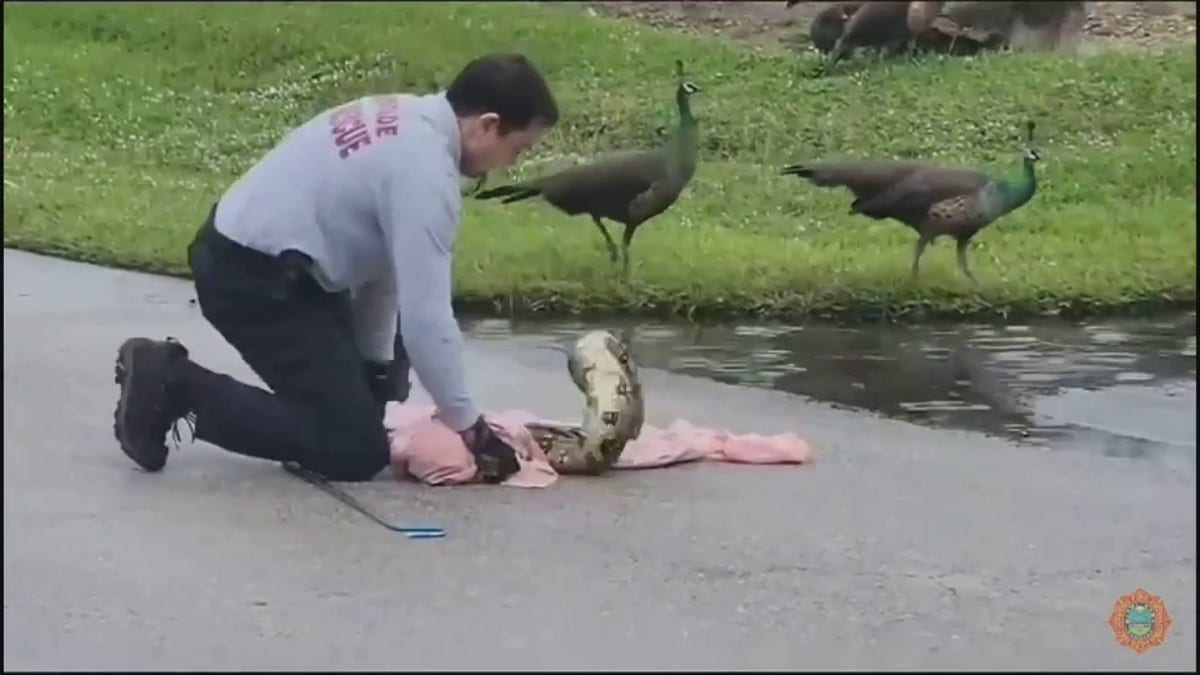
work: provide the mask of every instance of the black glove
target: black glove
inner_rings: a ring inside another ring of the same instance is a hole
[[[517,461],[515,450],[497,436],[481,416],[472,426],[460,433],[467,447],[471,452],[475,459],[479,474],[484,481],[491,483],[499,483],[518,471],[520,467]]]
[[[367,360],[363,362],[363,371],[370,390],[378,405],[385,406],[388,401],[397,401],[403,404],[409,397],[410,383],[408,376],[407,362],[394,361],[390,363],[381,363]],[[397,372],[402,365],[403,373]]]

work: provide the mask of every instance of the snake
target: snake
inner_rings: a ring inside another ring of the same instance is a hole
[[[527,423],[526,427],[545,454],[552,467],[561,474],[600,475],[614,466],[629,441],[639,438],[645,417],[645,402],[638,370],[629,342],[605,330],[594,330],[581,336],[567,352],[567,367],[571,380],[585,397],[582,424],[574,425],[546,422]]]

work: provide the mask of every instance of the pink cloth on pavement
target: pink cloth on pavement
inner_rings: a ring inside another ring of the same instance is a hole
[[[809,462],[812,451],[808,443],[794,433],[773,435],[733,434],[725,430],[699,427],[683,420],[675,420],[665,430],[644,424],[640,437],[627,443],[615,469],[646,469],[696,461],[713,461],[750,464],[800,464]],[[429,405],[404,405],[393,402],[388,405],[385,421],[391,440],[391,466],[397,477],[411,477],[431,485],[449,485],[475,482],[476,467],[472,456],[458,434],[433,417],[434,407]],[[525,424],[545,421],[525,411],[513,410],[485,416],[488,422],[499,436],[511,444],[517,452],[520,470],[501,484],[516,487],[545,487],[554,483],[558,476]]]

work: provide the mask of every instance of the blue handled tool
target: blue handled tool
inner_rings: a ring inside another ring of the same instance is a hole
[[[336,497],[341,501],[387,529],[404,534],[409,539],[420,539],[441,538],[445,536],[445,529],[434,526],[402,526],[390,524],[366,508],[353,497],[347,494],[332,484],[322,476],[293,462],[284,462],[282,467],[290,473]]]
[[[441,538],[445,536],[444,530],[436,527],[431,527],[427,528],[408,528],[403,531],[407,538],[414,539]]]

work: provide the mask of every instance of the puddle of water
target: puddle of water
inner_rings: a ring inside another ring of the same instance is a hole
[[[582,332],[600,327],[612,330],[632,329],[640,365],[732,384],[780,390],[845,407],[868,410],[922,424],[975,430],[1057,448],[1089,449],[1110,456],[1147,457],[1169,453],[1195,458],[1195,405],[1180,406],[1180,395],[1194,403],[1196,368],[1196,313],[1187,312],[1148,320],[1131,319],[1084,323],[1050,321],[1007,326],[970,324],[841,326],[828,324],[783,325],[779,324],[707,325],[655,322],[605,322],[603,326],[579,321],[510,321],[493,319],[463,322],[468,334],[480,339],[502,339],[514,335],[542,338],[566,346]],[[1138,391],[1138,395],[1079,397],[1079,393],[1115,388]],[[1168,438],[1162,432],[1164,409],[1174,421]],[[1071,405],[1054,405],[1063,396],[1071,399]],[[1120,424],[1106,426],[1104,420],[1118,420]]]

